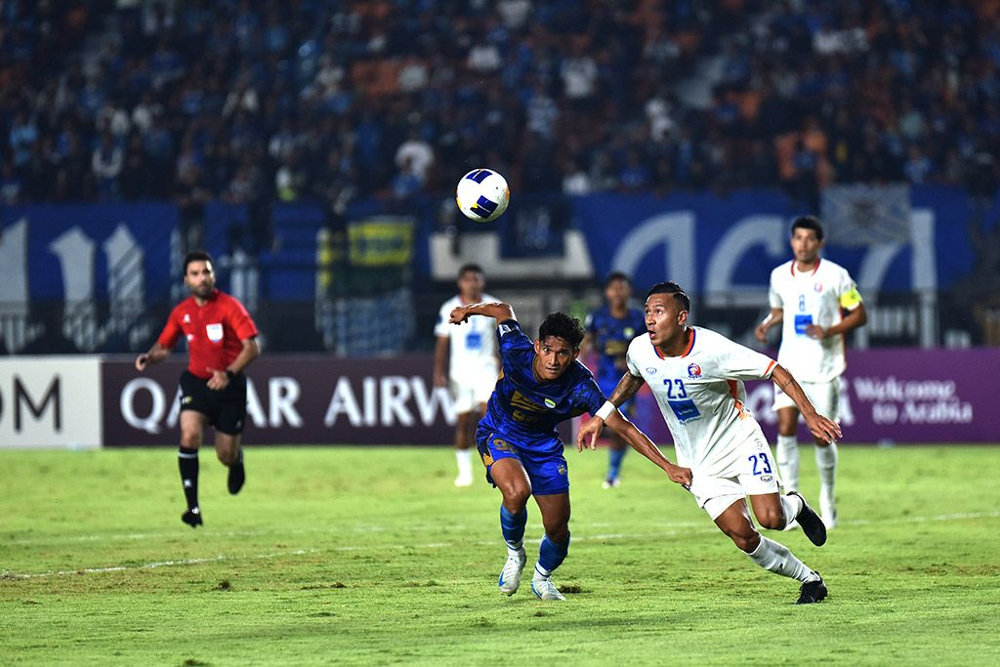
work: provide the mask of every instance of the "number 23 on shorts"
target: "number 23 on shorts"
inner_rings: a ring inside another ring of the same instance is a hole
[[[772,474],[772,467],[768,455],[764,453],[759,453],[754,455],[750,455],[748,459],[752,465],[752,474],[755,476],[759,476],[763,474]]]

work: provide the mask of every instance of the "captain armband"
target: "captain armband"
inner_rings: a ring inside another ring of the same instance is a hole
[[[839,297],[839,303],[841,307],[847,310],[852,310],[859,306],[863,301],[857,287],[853,287]]]

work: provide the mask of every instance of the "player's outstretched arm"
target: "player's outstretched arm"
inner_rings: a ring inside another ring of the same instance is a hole
[[[137,356],[134,363],[135,367],[138,371],[143,372],[149,365],[158,363],[166,359],[170,355],[170,350],[162,346],[157,342],[146,352]]]
[[[643,385],[644,381],[641,377],[633,376],[630,372],[626,372],[607,401],[615,408],[619,407],[635,395]],[[604,420],[602,416],[603,407],[596,418],[587,421],[579,430],[577,436],[578,451],[582,451],[585,446],[590,449],[596,449],[597,439],[604,427]]]
[[[459,324],[467,320],[468,317],[474,315],[480,315],[493,318],[499,323],[511,319],[516,319],[514,312],[511,306],[504,302],[484,302],[480,303],[457,307],[450,312],[449,321],[453,324]]]
[[[791,398],[801,413],[812,434],[816,437],[827,442],[832,442],[842,437],[841,429],[836,423],[824,416],[819,414],[806,395],[803,389],[790,373],[778,363],[772,370],[771,378],[775,385]]]
[[[675,465],[666,458],[658,447],[641,431],[616,409],[607,419],[606,424],[625,440],[635,450],[666,472],[670,480],[689,489],[692,479],[692,471],[688,468]]]

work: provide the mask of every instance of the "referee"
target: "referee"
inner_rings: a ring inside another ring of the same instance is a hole
[[[180,378],[181,396],[179,466],[187,507],[181,519],[193,529],[204,522],[198,501],[199,448],[207,425],[215,427],[215,449],[219,460],[229,468],[228,491],[237,495],[246,480],[240,438],[246,419],[246,378],[242,372],[260,353],[257,328],[244,307],[237,299],[216,289],[212,257],[207,253],[196,249],[184,257],[184,282],[192,294],[173,309],[161,334],[150,350],[135,359],[135,368],[142,373],[148,365],[164,361],[183,334],[188,343],[189,365]]]

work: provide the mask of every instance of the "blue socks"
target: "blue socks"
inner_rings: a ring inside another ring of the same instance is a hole
[[[559,567],[567,556],[570,541],[568,537],[564,543],[558,543],[552,540],[546,534],[541,541],[538,560],[535,566],[536,576],[549,577],[552,571]],[[501,505],[500,512],[500,519],[502,534],[509,550],[516,551],[522,548],[527,518],[527,509],[525,508],[518,514],[512,514],[505,506]]]
[[[516,515],[509,512],[505,506],[501,505],[500,512],[500,521],[502,533],[509,549],[516,551],[521,548],[523,541],[527,517],[527,512],[526,508],[522,508],[521,512]]]
[[[539,557],[535,567],[536,576],[545,577],[549,577],[553,571],[561,565],[567,555],[570,542],[569,535],[564,543],[557,543],[553,541],[546,535],[541,542],[539,549]]]
[[[608,480],[614,480],[618,478],[620,473],[621,465],[627,451],[627,449],[615,450],[617,449],[609,449],[609,465],[607,477]]]

